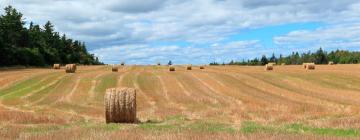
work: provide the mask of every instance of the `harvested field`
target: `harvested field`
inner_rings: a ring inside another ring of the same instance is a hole
[[[270,72],[264,71],[264,66],[208,66],[204,69],[187,70],[185,66],[174,66],[177,71],[170,72],[168,66],[133,66],[127,65],[118,68],[118,72],[111,72],[111,66],[78,66],[75,74],[67,74],[62,71],[55,71],[51,69],[15,69],[0,70],[0,139],[116,139],[125,137],[129,139],[360,139],[360,65],[316,65],[316,70],[308,71],[300,65],[296,66],[290,65],[280,66]],[[104,95],[107,88],[119,88],[128,87],[136,89],[136,112],[139,124],[106,124],[105,120]]]

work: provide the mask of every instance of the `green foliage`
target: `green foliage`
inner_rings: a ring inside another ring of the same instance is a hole
[[[85,64],[90,65],[101,64],[95,56],[87,52],[85,44],[79,41],[73,41],[72,39],[68,39],[64,34],[61,38],[59,33],[54,31],[54,27],[49,20],[42,29],[39,25],[34,25],[31,21],[29,28],[24,27],[25,23],[22,18],[23,15],[11,6],[5,7],[5,14],[0,16],[0,66],[24,65],[25,66],[47,66],[51,65],[55,63],[60,63],[64,64],[71,63]]]
[[[360,52],[353,52],[342,50],[330,51],[332,52],[328,53],[321,48],[312,54],[310,51],[306,53],[300,54],[298,52],[294,52],[290,55],[285,57],[281,54],[278,58],[273,54],[270,58],[268,58],[264,55],[262,56],[260,60],[257,58],[250,60],[247,61],[243,60],[240,62],[233,61],[233,60],[228,63],[228,65],[264,65],[270,62],[274,62],[278,64],[280,64],[284,63],[288,65],[290,64],[293,65],[299,65],[303,63],[309,62],[313,62],[317,64],[326,64],[330,61],[334,62],[336,64],[355,64],[360,63]],[[218,65],[218,63],[217,62],[213,62],[209,64],[212,65]]]

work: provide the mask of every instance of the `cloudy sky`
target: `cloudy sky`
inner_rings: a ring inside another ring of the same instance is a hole
[[[215,61],[220,62],[232,60],[240,60],[258,57],[262,55],[281,54],[289,54],[293,51],[305,52],[311,50],[313,51],[321,47],[327,50],[343,49],[360,51],[360,0],[354,0],[0,0],[1,9],[10,4],[24,14],[24,19],[27,23],[31,21],[42,25],[48,20],[53,22],[57,31],[64,33],[75,39],[86,41],[89,51],[97,56],[105,63],[118,63],[122,61],[134,64],[153,64],[157,62],[165,63],[170,60],[177,64],[205,64]]]

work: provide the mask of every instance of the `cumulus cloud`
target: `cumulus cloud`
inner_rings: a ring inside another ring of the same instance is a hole
[[[8,0],[1,0],[0,4],[5,5],[10,4],[14,6],[24,14],[26,21],[33,21],[39,24],[43,24],[48,20],[54,22],[56,30],[67,34],[74,38],[87,42],[89,49],[98,54],[104,55],[104,52],[109,52],[106,57],[100,57],[106,62],[112,54],[115,59],[116,54],[110,53],[117,51],[114,49],[125,47],[128,53],[122,53],[122,56],[128,56],[132,59],[135,54],[139,56],[138,50],[146,50],[148,59],[140,59],[145,62],[151,59],[169,59],[171,53],[165,49],[163,55],[151,50],[161,49],[157,46],[150,46],[151,42],[175,42],[180,41],[189,43],[188,47],[181,47],[176,45],[170,46],[163,46],[164,48],[177,46],[178,51],[194,51],[188,55],[203,55],[202,59],[210,59],[206,53],[197,53],[205,50],[196,46],[210,47],[214,47],[207,44],[217,44],[220,48],[232,44],[230,43],[221,41],[233,34],[241,32],[245,29],[254,29],[274,25],[303,22],[321,22],[327,24],[331,24],[330,28],[342,28],[336,26],[345,23],[355,28],[360,21],[360,3],[356,0],[280,0],[169,0],[50,0],[46,1],[42,0],[20,0],[16,1]],[[312,34],[299,31],[283,37],[278,37],[273,40],[278,44],[289,42],[289,46],[297,46],[301,40],[295,41],[290,41],[293,36],[301,36],[306,39],[305,35],[299,34]],[[250,49],[245,49],[238,53],[240,56],[252,54],[254,50]],[[327,32],[319,30],[315,31],[306,31],[319,33],[318,37],[325,37],[320,34],[331,34],[329,28]],[[175,57],[181,62],[191,61],[191,59]],[[349,43],[356,44],[357,39],[349,40]],[[273,51],[277,48],[269,48],[264,50]],[[341,34],[340,30],[332,30],[337,33]],[[327,41],[334,40],[334,38],[328,38]],[[255,50],[257,45],[252,45]],[[108,61],[116,61],[112,59]],[[210,54],[216,54],[212,52]]]
[[[258,50],[264,50],[263,46],[259,44],[258,40],[251,40],[247,41],[241,41],[231,42],[224,44],[214,44],[204,47],[194,46],[190,46],[182,47],[173,45],[167,46],[153,46],[141,44],[126,45],[114,46],[107,48],[101,48],[90,51],[98,56],[103,60],[108,63],[114,64],[119,62],[124,61],[128,63],[139,64],[154,64],[158,62],[165,63],[171,59],[175,64],[187,64],[191,62],[194,64],[202,64],[211,62],[215,61],[222,62],[233,60],[240,60],[244,58],[250,58],[256,54],[262,52]]]
[[[304,49],[310,49],[316,47],[322,47],[329,50],[340,49],[347,49],[356,50],[360,51],[360,23],[353,23],[351,24],[347,24],[335,25],[328,27],[321,28],[314,30],[307,30],[293,31],[283,36],[274,37],[274,43],[280,46],[291,47],[297,47],[301,46]]]

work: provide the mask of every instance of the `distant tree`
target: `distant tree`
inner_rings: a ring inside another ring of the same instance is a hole
[[[261,65],[265,65],[269,62],[266,56],[264,55],[262,56],[260,62],[261,60]]]
[[[91,64],[102,64],[99,60],[94,57],[94,55],[88,53],[86,49],[85,43],[66,38],[65,33],[61,38],[59,33],[54,31],[54,26],[49,20],[42,28],[38,25],[34,25],[34,23],[30,21],[29,28],[24,27],[25,23],[22,19],[22,14],[15,9],[11,6],[5,7],[5,14],[0,16],[0,66],[22,65],[27,66],[42,66],[51,65],[55,63],[68,63]]]
[[[171,60],[169,60],[168,64],[169,66],[173,64]]]

